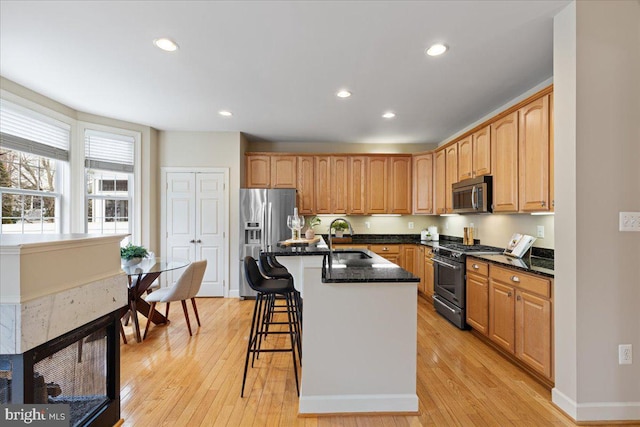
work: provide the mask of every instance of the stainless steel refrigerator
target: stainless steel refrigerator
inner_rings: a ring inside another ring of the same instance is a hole
[[[240,242],[239,255],[240,273],[239,296],[244,297],[254,297],[256,292],[252,290],[246,281],[243,264],[244,257],[248,255],[258,260],[261,249],[268,250],[276,246],[277,242],[291,238],[291,231],[287,226],[287,216],[293,214],[296,202],[296,189],[241,189],[239,210],[240,220]]]

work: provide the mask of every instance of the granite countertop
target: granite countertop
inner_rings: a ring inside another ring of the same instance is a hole
[[[363,250],[341,251],[336,251],[331,255],[324,258],[323,262],[322,281],[326,283],[356,283],[361,282],[365,283],[374,282],[419,282],[420,279],[402,268],[369,250],[361,249]]]
[[[554,259],[532,256],[528,258],[515,258],[500,254],[493,254],[491,255],[467,255],[470,257],[476,258],[490,262],[494,264],[514,268],[519,270],[552,278],[554,277]]]

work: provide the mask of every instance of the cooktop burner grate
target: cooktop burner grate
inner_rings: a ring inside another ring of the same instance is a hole
[[[447,243],[439,245],[442,247],[453,251],[457,251],[465,253],[483,252],[494,253],[501,253],[503,250],[499,248],[485,245],[464,245],[460,243]]]

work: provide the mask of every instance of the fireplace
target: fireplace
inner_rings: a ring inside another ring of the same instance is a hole
[[[0,355],[0,404],[46,404],[50,405],[63,404],[69,405],[70,426],[113,426],[120,418],[119,345],[120,310],[116,310],[21,354]]]

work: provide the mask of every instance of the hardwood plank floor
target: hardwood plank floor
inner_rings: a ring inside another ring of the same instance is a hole
[[[385,426],[393,427],[422,426],[569,426],[575,425],[550,403],[550,392],[468,332],[458,330],[435,313],[425,299],[419,298],[418,319],[417,391],[420,401],[418,416],[344,416],[298,417],[298,405],[290,353],[269,353],[261,355],[254,368],[249,369],[244,399],[240,394],[247,340],[254,301],[216,298],[199,298],[197,302],[202,325],[189,337],[182,312],[175,306],[170,314],[171,323],[167,326],[151,326],[147,340],[136,344],[131,326],[124,328],[130,344],[121,344],[121,393],[123,426],[289,426],[320,427],[329,426],[352,427]],[[147,319],[140,316],[140,323],[143,328]],[[284,340],[285,336],[273,338]]]

